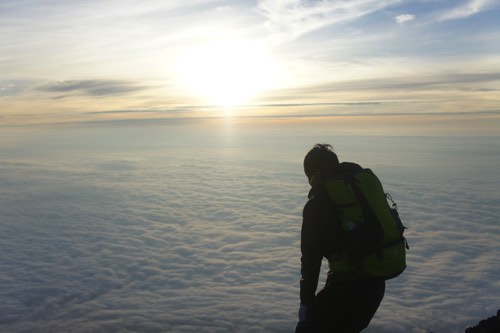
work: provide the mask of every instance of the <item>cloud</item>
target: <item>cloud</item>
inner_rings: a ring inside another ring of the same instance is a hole
[[[28,90],[30,86],[31,86],[35,83],[34,82],[23,80],[8,80],[4,81],[0,81],[0,97],[6,97],[20,95],[24,92]]]
[[[335,82],[311,86],[301,87],[297,89],[291,89],[285,93],[291,96],[314,94],[316,95],[325,94],[331,94],[332,91],[340,92],[349,91],[371,91],[386,92],[393,96],[399,91],[404,91],[410,96],[414,93],[419,91],[438,90],[443,93],[447,91],[470,91],[481,92],[496,91],[500,88],[497,83],[500,83],[500,72],[480,73],[445,73],[437,75],[416,75],[397,77],[379,77],[375,79],[365,79]]]
[[[8,84],[4,84],[0,85],[0,96],[8,96],[17,94],[20,90],[15,84],[11,83],[6,83]]]
[[[53,330],[78,331],[175,331],[180,332],[289,331],[294,322],[286,319],[295,309],[295,284],[294,266],[283,266],[282,258],[288,256],[287,250],[297,249],[297,229],[300,224],[291,222],[300,214],[300,207],[290,207],[287,195],[276,199],[272,206],[282,202],[275,215],[288,222],[279,233],[275,232],[272,217],[263,209],[269,204],[268,190],[250,185],[260,176],[248,169],[248,178],[241,175],[246,170],[238,167],[217,176],[218,163],[197,165],[181,159],[166,161],[162,169],[175,178],[153,187],[138,189],[135,199],[122,201],[129,195],[115,197],[113,188],[130,176],[127,187],[138,185],[133,179],[144,171],[144,164],[134,161],[131,169],[129,160],[108,159],[80,166],[79,170],[57,167],[52,171],[43,167],[37,169],[44,175],[27,181],[0,179],[4,189],[19,185],[18,192],[2,203],[16,205],[7,210],[2,204],[3,221],[7,236],[20,232],[27,241],[15,246],[17,239],[2,243],[2,250],[13,250],[6,259],[13,271],[4,277],[0,296],[3,306],[0,320],[11,333],[35,327],[42,333]],[[236,196],[226,186],[248,183],[247,198]],[[10,175],[22,175],[35,165],[2,164],[2,170],[13,168],[19,170]],[[191,200],[193,185],[203,184],[196,200]],[[258,312],[250,310],[263,308],[270,316],[261,319]],[[36,211],[39,224],[33,225],[29,216]],[[33,208],[19,215],[21,209],[31,201]],[[85,174],[102,175],[90,182]],[[274,296],[291,300],[273,302]],[[15,281],[14,277],[22,273],[25,279]],[[31,230],[21,231],[31,225]],[[192,171],[199,175],[192,178]],[[271,250],[274,256],[266,255]]]
[[[403,25],[409,22],[414,20],[415,19],[415,15],[409,14],[402,14],[395,17],[395,21],[399,24]]]
[[[279,41],[284,41],[293,40],[303,35],[332,24],[349,22],[396,3],[400,0],[387,0],[379,1],[365,0],[343,1],[325,1],[311,2],[299,0],[260,0],[258,4],[258,10],[268,20],[265,24],[273,34],[273,38]]]
[[[491,8],[497,2],[494,0],[468,0],[462,5],[454,8],[442,14],[439,18],[440,22],[441,21],[460,19],[466,18]]]
[[[300,218],[308,187],[299,164],[305,151],[318,140],[333,140],[340,158],[359,162],[375,171],[398,204],[411,247],[408,258],[409,268],[400,278],[388,282],[386,297],[367,332],[459,332],[496,312],[500,268],[497,258],[500,228],[498,221],[500,202],[497,175],[500,153],[496,138],[422,137],[369,137],[332,134],[332,129],[304,131],[302,124],[289,128],[281,126],[268,132],[259,124],[259,129],[215,127],[202,132],[198,126],[175,131],[171,128],[116,128],[31,132],[30,146],[14,145],[15,150],[6,150],[4,141],[0,141],[3,153],[0,165],[1,266],[5,268],[0,277],[0,322],[3,330],[14,333],[31,331],[42,332],[291,332],[294,328],[298,303]]]
[[[144,87],[136,86],[127,81],[113,80],[69,80],[49,84],[39,87],[38,90],[47,92],[51,92],[71,94],[75,93],[77,94],[97,97],[111,95],[118,95],[138,91],[144,89]],[[63,95],[64,98],[66,95]]]

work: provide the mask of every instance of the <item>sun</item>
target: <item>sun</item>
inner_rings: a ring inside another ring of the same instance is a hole
[[[191,93],[203,98],[205,102],[224,107],[231,107],[249,103],[260,93],[271,88],[277,79],[278,67],[273,62],[263,46],[257,43],[227,38],[207,42],[190,47],[185,53],[182,58],[180,67],[183,86],[188,89]]]

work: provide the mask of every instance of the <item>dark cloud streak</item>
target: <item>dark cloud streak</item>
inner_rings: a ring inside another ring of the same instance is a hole
[[[145,87],[135,85],[129,81],[113,80],[70,80],[66,81],[62,81],[45,85],[38,88],[39,91],[55,93],[66,93],[70,94],[75,93],[88,96],[99,97],[111,95],[118,95],[143,90]],[[59,96],[59,98],[63,98],[67,96]]]

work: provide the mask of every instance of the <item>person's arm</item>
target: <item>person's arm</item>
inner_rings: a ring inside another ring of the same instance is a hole
[[[323,255],[321,247],[322,242],[321,240],[323,231],[321,227],[320,213],[321,211],[318,198],[313,198],[305,205],[303,213],[303,219],[301,235],[301,269],[300,292],[300,300],[303,305],[308,305],[314,299],[318,283]]]

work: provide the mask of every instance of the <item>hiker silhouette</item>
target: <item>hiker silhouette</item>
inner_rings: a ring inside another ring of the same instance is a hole
[[[362,224],[346,227],[346,221],[341,219],[340,208],[335,205],[325,187],[317,184],[317,175],[350,176],[365,170],[355,163],[340,163],[330,144],[316,144],[306,155],[304,161],[304,170],[311,187],[307,202],[304,207],[301,234],[301,268],[299,321],[296,327],[296,333],[316,332],[359,332],[366,328],[377,311],[385,293],[385,279],[393,277],[372,277],[360,268],[360,261],[347,260],[352,257],[346,249],[352,248],[353,237],[349,230]],[[323,257],[329,261],[329,270],[325,286],[316,294]],[[406,242],[401,232],[396,243]],[[404,260],[404,265],[394,276],[400,274],[407,264]],[[379,248],[377,253],[381,253],[384,248]],[[377,219],[372,212],[373,219]],[[354,200],[359,198],[354,196]],[[386,201],[388,211],[389,206]],[[401,251],[405,251],[403,246]]]

